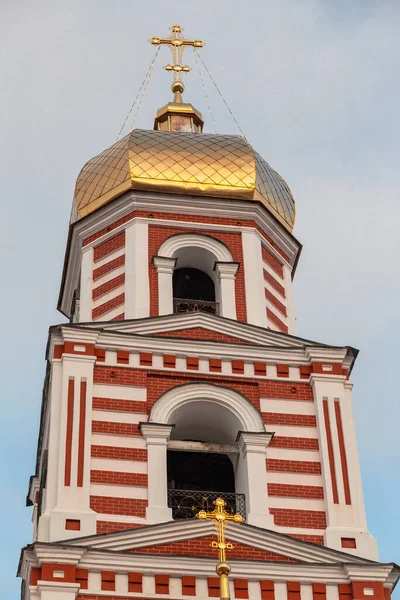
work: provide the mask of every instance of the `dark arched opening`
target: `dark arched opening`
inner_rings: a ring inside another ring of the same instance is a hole
[[[181,268],[175,270],[173,274],[173,286],[174,312],[188,312],[197,311],[208,312],[214,314],[218,314],[218,305],[215,301],[215,288],[213,280],[205,273],[199,269],[191,268]]]

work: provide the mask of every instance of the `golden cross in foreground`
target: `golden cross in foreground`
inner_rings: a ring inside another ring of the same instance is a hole
[[[233,544],[226,542],[225,535],[225,527],[226,521],[233,521],[237,523],[242,523],[245,519],[238,513],[232,515],[225,510],[226,503],[222,498],[218,498],[213,502],[216,507],[213,512],[208,512],[202,510],[196,514],[196,517],[200,519],[214,519],[217,528],[218,542],[212,542],[212,548],[218,548],[219,558],[219,562],[216,567],[216,571],[220,578],[220,596],[221,600],[229,600],[230,597],[229,590],[228,576],[230,572],[230,566],[226,561],[226,551],[234,548]]]
[[[181,82],[181,73],[190,71],[190,67],[186,65],[181,65],[183,52],[188,45],[196,48],[200,48],[204,46],[204,44],[200,39],[192,40],[188,40],[183,37],[182,32],[185,30],[179,25],[174,25],[170,28],[172,32],[169,38],[151,37],[150,42],[154,45],[166,45],[170,47],[173,59],[173,64],[167,64],[164,68],[168,71],[173,71],[174,75],[173,86],[173,90],[175,93],[174,87],[175,82],[180,82],[181,86],[175,86],[181,88],[179,91],[183,92],[183,85]]]

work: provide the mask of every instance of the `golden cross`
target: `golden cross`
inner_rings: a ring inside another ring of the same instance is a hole
[[[200,519],[214,519],[217,528],[218,542],[212,542],[212,547],[218,549],[219,557],[219,562],[216,567],[216,571],[220,578],[220,596],[221,600],[229,600],[229,591],[228,576],[230,572],[230,567],[226,560],[226,551],[234,548],[233,544],[226,541],[225,536],[225,529],[226,521],[233,521],[237,523],[241,523],[245,520],[241,515],[237,513],[233,515],[229,513],[225,510],[226,502],[220,497],[213,502],[216,508],[211,512],[207,512],[203,509],[195,515]]]
[[[187,46],[192,46],[196,48],[200,48],[204,46],[204,44],[200,39],[188,40],[183,37],[182,32],[185,30],[179,25],[173,25],[170,29],[172,32],[169,38],[151,37],[150,42],[154,45],[168,45],[172,52],[173,64],[167,64],[164,68],[168,71],[173,71],[174,75],[174,82],[181,82],[181,73],[190,71],[190,67],[186,65],[181,65],[183,52]]]

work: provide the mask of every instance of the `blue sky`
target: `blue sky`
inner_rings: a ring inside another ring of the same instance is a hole
[[[252,145],[288,181],[297,201],[297,222],[294,234],[305,245],[295,280],[298,335],[321,341],[355,346],[361,350],[353,375],[353,397],[369,529],[378,538],[381,561],[400,561],[398,499],[400,491],[398,427],[400,408],[398,387],[399,267],[398,110],[400,85],[398,80],[400,7],[398,1],[374,0],[205,0],[201,2],[149,0],[139,4],[133,0],[3,1],[0,8],[0,130],[2,134],[0,153],[3,221],[0,262],[3,290],[0,301],[3,315],[0,388],[3,422],[1,445],[2,498],[0,564],[3,598],[19,598],[19,583],[14,576],[21,546],[30,542],[30,510],[24,507],[29,476],[33,473],[44,370],[44,355],[48,326],[63,320],[55,310],[75,179],[84,162],[114,142],[155,51],[146,41],[153,35],[164,35],[175,21],[183,25],[188,36],[201,37],[208,43],[201,54]],[[170,99],[169,78],[160,67],[171,60],[166,50],[161,54],[135,125],[151,129],[156,109]],[[186,98],[205,114],[208,132],[212,129],[193,57],[189,50],[185,58],[195,71],[186,77]],[[205,78],[218,132],[237,133],[237,128],[210,82]]]

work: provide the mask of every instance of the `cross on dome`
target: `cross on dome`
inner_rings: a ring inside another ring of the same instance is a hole
[[[189,66],[181,64],[185,48],[189,46],[197,48],[200,48],[204,46],[204,42],[198,39],[192,40],[185,39],[182,33],[185,30],[179,25],[173,25],[170,29],[172,34],[167,38],[151,37],[150,42],[154,45],[168,45],[172,53],[172,64],[165,65],[165,70],[173,72],[173,82],[171,87],[176,97],[175,101],[181,101],[180,96],[184,89],[182,81],[182,73],[191,71]]]

